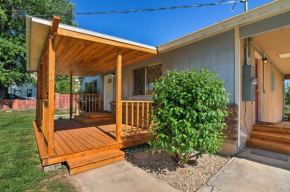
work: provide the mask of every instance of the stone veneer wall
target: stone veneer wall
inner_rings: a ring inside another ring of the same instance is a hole
[[[234,141],[237,142],[238,140],[238,106],[236,105],[230,105],[232,106],[228,106],[228,108],[229,116],[225,118],[225,122],[227,125],[227,126],[223,131],[223,132],[227,137],[225,141],[230,141],[230,142]]]

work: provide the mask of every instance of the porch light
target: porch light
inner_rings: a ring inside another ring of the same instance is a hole
[[[266,64],[268,60],[267,57],[263,57],[262,60],[263,63]]]
[[[281,59],[288,58],[290,57],[290,53],[284,53],[282,54],[278,54],[278,55]]]
[[[111,76],[114,77],[115,75],[115,73],[111,73]]]

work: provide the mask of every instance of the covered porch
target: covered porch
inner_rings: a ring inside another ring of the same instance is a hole
[[[290,126],[289,121],[286,116],[289,103],[285,97],[286,89],[289,82],[290,66],[290,26],[286,26],[274,30],[262,32],[258,34],[252,35],[247,39],[243,39],[242,45],[246,45],[249,55],[249,65],[242,68],[247,69],[245,68],[251,69],[252,74],[248,76],[249,80],[248,82],[253,82],[251,89],[247,89],[246,82],[244,80],[243,89],[243,96],[247,96],[250,93],[252,97],[248,100],[243,98],[241,105],[241,112],[242,136],[243,134],[242,140],[247,139],[247,146],[281,153],[290,154]],[[245,80],[247,75],[242,75]],[[243,74],[248,71],[243,70]]]
[[[60,17],[54,17],[52,21],[49,21],[31,17],[27,17],[27,70],[31,72],[37,72],[37,100],[36,119],[33,124],[41,160],[43,166],[49,165],[66,161],[70,169],[70,173],[73,174],[120,160],[124,158],[124,153],[118,149],[125,147],[147,142],[148,138],[148,132],[150,128],[149,116],[149,112],[152,102],[148,101],[122,101],[122,67],[132,64],[157,54],[156,48],[146,45],[65,25],[60,24]],[[106,119],[107,114],[102,112],[100,107],[101,105],[100,93],[93,95],[80,96],[79,105],[79,109],[83,117],[89,117],[94,116],[99,120],[96,122],[83,122],[78,119],[73,119],[73,93],[72,88],[73,80],[73,76],[88,77],[110,72],[116,70],[116,110],[115,114],[112,118]],[[70,76],[70,119],[56,120],[54,116],[54,100],[55,78],[56,75]]]

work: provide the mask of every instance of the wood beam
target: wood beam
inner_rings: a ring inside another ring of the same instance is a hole
[[[60,17],[56,16],[53,16],[53,18],[50,30],[50,34],[53,35],[58,31],[58,27],[60,22]]]
[[[133,45],[128,44],[112,40],[99,37],[94,36],[81,33],[76,32],[63,29],[60,28],[58,31],[58,35],[60,35],[75,38],[101,43],[116,46],[122,48],[126,48],[130,49],[137,50],[150,53],[157,54],[157,50],[150,49]]]
[[[289,80],[290,78],[290,74],[285,74],[284,77],[284,79]]]
[[[119,49],[117,53],[118,53],[117,57],[116,72],[116,141],[119,143],[121,143],[121,139],[122,123],[122,103],[121,99],[122,81],[122,51]]]
[[[53,35],[57,30],[60,18],[54,16],[50,32],[48,39],[48,75],[49,83],[48,81],[49,86],[48,105],[48,155],[53,157],[54,153],[54,100],[55,94],[54,96],[55,80],[55,39]]]
[[[71,73],[70,78],[70,120],[72,120],[72,116],[73,104],[73,96],[72,92],[73,82],[73,77]]]
[[[56,16],[53,16],[52,24],[50,30],[49,34],[46,41],[45,45],[42,52],[41,58],[41,62],[43,62],[45,60],[45,56],[46,56],[48,51],[48,47],[49,39],[51,35],[54,36],[55,34],[56,33],[57,33],[60,21],[60,17]]]

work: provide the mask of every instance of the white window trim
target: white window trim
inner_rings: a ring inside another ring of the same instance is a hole
[[[132,71],[132,97],[152,97],[152,95],[147,95],[147,89],[146,91],[147,85],[147,68],[150,67],[154,66],[159,65],[161,64],[162,76],[163,74],[163,63],[162,61],[158,61],[156,62],[144,65],[142,67],[134,68]],[[145,91],[145,95],[134,95],[134,70],[143,69],[141,68],[145,68],[145,85],[144,87]]]

